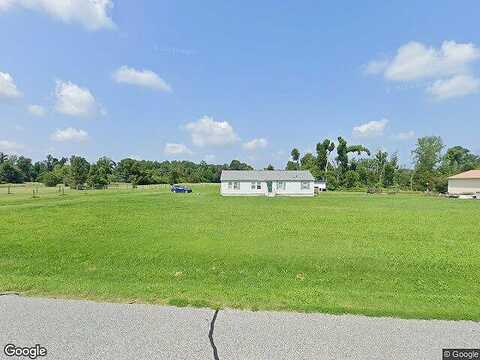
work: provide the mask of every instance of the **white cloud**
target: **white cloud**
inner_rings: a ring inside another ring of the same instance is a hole
[[[212,154],[207,154],[204,156],[204,160],[207,161],[212,161],[216,159],[216,155]]]
[[[13,99],[18,98],[22,96],[21,92],[18,90],[13,79],[11,75],[7,73],[0,72],[0,98]]]
[[[97,104],[95,99],[91,92],[87,88],[82,88],[71,82],[57,81],[55,93],[57,99],[55,107],[56,111],[71,116],[79,116],[83,117],[92,116],[98,113],[104,113]]]
[[[24,149],[24,146],[13,141],[5,140],[0,140],[0,151],[5,152],[16,152],[16,151]]]
[[[78,142],[82,142],[87,140],[88,138],[88,134],[86,131],[70,127],[62,130],[58,129],[51,135],[51,139],[55,141],[62,142],[71,141]]]
[[[366,65],[365,69],[365,73],[368,74],[379,74],[383,72],[388,66],[388,60],[374,60],[376,61],[372,61]]]
[[[15,0],[0,0],[0,11],[4,11],[9,10],[12,6],[14,4]]]
[[[79,23],[89,30],[97,30],[103,28],[114,28],[115,25],[110,16],[110,12],[114,5],[112,0],[0,0],[0,11],[6,11],[15,6],[31,10],[43,12],[66,23]]]
[[[242,145],[244,149],[250,151],[254,151],[258,149],[264,148],[268,146],[268,141],[264,138],[257,138],[245,143]]]
[[[442,100],[455,97],[459,97],[474,93],[479,91],[480,87],[480,79],[474,77],[469,75],[458,75],[448,79],[443,79],[435,81],[431,86],[427,88],[427,92],[438,100]]]
[[[28,108],[27,108],[30,113],[31,114],[35,116],[41,117],[45,116],[46,112],[45,108],[39,105],[29,105]]]
[[[434,83],[426,88],[426,92],[440,100],[466,95],[477,91],[479,86],[479,80],[472,75],[472,64],[480,59],[480,49],[471,43],[457,43],[453,41],[444,41],[439,49],[416,42],[410,42],[400,47],[394,58],[386,61],[372,61],[366,67],[365,72],[371,74],[383,74],[384,78],[391,81],[415,81],[423,79],[433,79]]]
[[[183,144],[171,143],[167,143],[164,149],[164,153],[168,155],[190,155],[193,153],[192,152],[187,146]]]
[[[435,78],[453,75],[468,72],[472,63],[480,59],[480,51],[473,43],[457,43],[453,41],[444,41],[439,49],[433,47],[429,47],[419,42],[411,42],[404,45],[399,48],[396,55],[391,61],[387,61],[384,65],[383,73],[386,79],[396,81],[407,81],[416,80],[424,78]],[[375,63],[379,63],[374,61],[367,65],[367,68],[375,69]]]
[[[137,70],[126,66],[122,66],[115,72],[113,76],[114,80],[118,83],[124,83],[134,85],[147,87],[161,91],[167,92],[171,92],[172,90],[171,86],[154,72],[150,70]]]
[[[364,124],[362,124],[353,128],[353,136],[360,137],[370,137],[379,136],[383,135],[384,130],[389,121],[390,120],[384,119],[383,119],[379,121],[371,121]]]
[[[414,139],[416,136],[415,132],[412,129],[411,131],[401,132],[395,135],[394,138],[395,139],[403,141]]]
[[[225,146],[237,142],[239,139],[231,125],[227,121],[219,122],[208,116],[205,116],[195,122],[191,122],[186,125],[185,129],[190,132],[192,138],[192,142],[197,146],[201,147],[206,146]]]

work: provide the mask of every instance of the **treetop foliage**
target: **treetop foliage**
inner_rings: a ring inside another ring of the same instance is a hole
[[[48,186],[55,186],[59,184],[66,184],[74,188],[87,185],[91,187],[102,186],[115,182],[127,182],[137,185],[168,183],[203,183],[220,182],[221,170],[252,170],[251,165],[234,160],[229,164],[218,165],[208,164],[203,161],[197,164],[189,161],[157,161],[137,160],[129,158],[123,159],[117,163],[107,157],[101,157],[94,163],[89,163],[85,158],[73,155],[69,159],[65,158],[57,159],[51,155],[47,156],[45,160],[32,163],[31,159],[0,153],[0,182],[6,183],[41,182]]]
[[[412,153],[413,169],[400,167],[397,153],[390,154],[380,149],[372,155],[369,149],[360,144],[350,145],[340,136],[336,142],[326,139],[316,145],[316,154],[306,153],[302,155],[297,148],[292,149],[291,158],[286,165],[286,170],[309,170],[316,179],[325,179],[329,189],[375,188],[399,188],[411,190],[430,190],[443,192],[447,190],[447,178],[454,174],[473,169],[480,169],[480,157],[462,146],[454,146],[444,151],[445,147],[440,137],[432,136],[419,138]],[[102,157],[90,164],[85,158],[79,156],[63,157],[59,159],[47,154],[46,160],[34,162],[25,156],[9,155],[0,152],[0,183],[17,183],[37,181],[49,186],[60,184],[66,184],[74,188],[86,186],[93,187],[104,186],[114,182],[127,182],[136,185],[167,183],[219,183],[222,170],[253,170],[252,166],[233,159],[230,164],[216,165],[204,162],[196,163],[189,161],[155,161],[126,158],[116,162],[107,157]],[[264,169],[273,170],[274,166],[270,164]]]
[[[316,179],[326,179],[328,189],[375,188],[400,188],[408,190],[432,190],[442,192],[447,191],[447,180],[448,176],[480,167],[480,157],[460,146],[454,146],[443,153],[444,146],[441,138],[434,136],[419,138],[415,149],[411,152],[414,165],[413,169],[403,168],[399,166],[398,153],[390,154],[380,149],[372,155],[369,149],[361,144],[355,145],[349,145],[343,137],[337,137],[337,145],[329,139],[324,140],[316,145],[316,156],[311,153],[306,153],[302,156],[296,148],[291,151],[292,159],[286,163],[286,170],[309,170]],[[336,154],[332,153],[336,150]]]

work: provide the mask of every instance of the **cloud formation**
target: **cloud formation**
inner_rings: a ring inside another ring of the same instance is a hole
[[[100,111],[100,107],[98,106],[94,97],[90,91],[71,82],[57,81],[55,92],[56,98],[56,103],[55,108],[57,112],[70,116],[87,117],[96,115]]]
[[[394,139],[402,141],[410,140],[415,138],[416,137],[416,133],[412,130],[404,132],[401,132],[393,136]]]
[[[410,42],[402,46],[398,49],[395,57],[391,60],[373,61],[368,64],[366,70],[368,73],[375,74],[383,73],[384,77],[389,80],[396,81],[408,81],[426,78],[434,78],[453,75],[468,72],[472,63],[480,59],[480,51],[476,46],[471,43],[460,44],[453,41],[444,41],[439,49],[435,49],[418,42]]]
[[[112,0],[0,0],[0,11],[7,11],[12,8],[19,7],[26,9],[45,13],[54,18],[59,19],[66,23],[79,23],[89,30],[98,30],[102,28],[114,28],[115,24],[111,18],[110,13],[114,5]]]
[[[449,99],[449,98],[460,97],[478,92],[480,88],[480,79],[474,77],[469,75],[457,75],[448,79],[444,79],[435,81],[432,85],[428,87],[426,91],[431,95],[438,100]]]
[[[239,139],[232,126],[226,121],[215,121],[212,117],[205,116],[194,122],[186,123],[185,129],[190,133],[193,144],[200,147],[209,146],[224,146],[232,144],[238,141]]]
[[[15,152],[24,149],[24,146],[13,141],[5,140],[0,140],[0,151],[5,152]]]
[[[212,161],[216,159],[216,155],[212,154],[207,154],[204,156],[204,160],[208,162],[208,161]]]
[[[383,136],[384,130],[387,125],[389,121],[388,119],[383,119],[379,121],[371,121],[354,127],[352,132],[354,137],[368,137]]]
[[[250,141],[246,142],[242,145],[245,150],[250,151],[255,151],[255,150],[264,148],[268,146],[268,141],[264,138],[255,138],[257,139],[253,139]]]
[[[477,91],[480,80],[473,75],[472,67],[475,62],[480,60],[480,49],[471,43],[457,43],[453,41],[444,41],[439,49],[416,42],[409,42],[398,49],[394,58],[387,60],[376,60],[367,64],[365,72],[369,74],[382,74],[387,81],[403,81],[434,80],[433,84],[426,87],[426,92],[439,100],[468,95]]]
[[[193,153],[192,152],[186,145],[177,143],[167,143],[164,149],[164,153],[168,155],[190,155]]]
[[[0,72],[0,98],[7,99],[13,99],[18,98],[22,96],[21,92],[18,90],[15,84],[14,80],[10,74],[6,73]]]
[[[150,70],[138,70],[125,66],[121,66],[113,75],[113,79],[118,83],[123,83],[133,85],[146,87],[157,90],[167,92],[171,92],[172,90],[171,86],[154,72]]]
[[[66,142],[70,141],[77,142],[82,142],[88,140],[88,134],[86,131],[69,127],[70,128],[62,129],[64,130],[58,129],[51,135],[51,139],[58,142]]]
[[[42,117],[46,115],[46,111],[45,108],[39,105],[29,105],[27,108],[30,114],[31,114],[38,117]]]

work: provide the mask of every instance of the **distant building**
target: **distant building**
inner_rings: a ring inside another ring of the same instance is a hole
[[[325,180],[319,180],[314,182],[314,190],[317,192],[322,192],[327,190],[327,185]]]
[[[255,170],[247,171],[223,170],[221,176],[221,195],[230,196],[314,196],[314,179],[312,175],[309,171],[293,171],[263,170],[259,171]]]
[[[480,193],[480,170],[471,170],[448,178],[448,193],[455,195],[463,195]]]

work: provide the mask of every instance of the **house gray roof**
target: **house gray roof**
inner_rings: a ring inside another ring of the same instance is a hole
[[[239,181],[243,180],[246,181],[292,181],[296,180],[303,181],[315,181],[310,171],[298,171],[276,170],[271,171],[269,170],[223,170],[221,174],[221,181]]]

